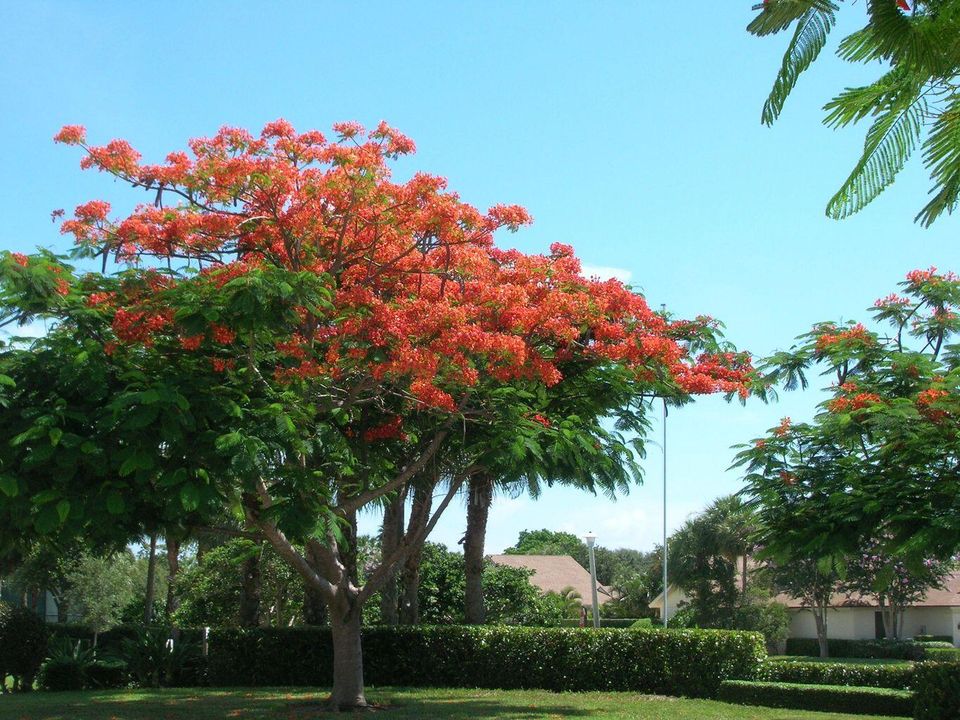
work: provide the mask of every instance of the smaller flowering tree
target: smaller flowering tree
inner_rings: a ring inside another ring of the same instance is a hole
[[[878,330],[859,323],[820,323],[790,350],[776,354],[763,366],[767,381],[791,389],[808,386],[807,372],[816,367],[833,381],[813,423],[784,423],[741,449],[734,463],[745,468],[746,492],[753,500],[766,536],[763,542],[774,556],[803,553],[812,558],[843,552],[856,557],[872,538],[882,537],[883,551],[916,563],[930,557],[949,558],[960,548],[960,356],[952,341],[960,329],[960,282],[955,275],[931,269],[910,271],[897,292],[875,302],[872,311]]]
[[[955,567],[955,562],[927,558],[917,562],[910,562],[889,552],[884,541],[870,539],[859,555],[853,557],[848,569],[843,586],[847,593],[876,598],[883,620],[886,639],[900,639],[903,629],[903,616],[906,608],[924,599],[929,590],[942,587],[944,580]]]

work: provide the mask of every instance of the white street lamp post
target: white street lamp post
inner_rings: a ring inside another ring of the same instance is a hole
[[[668,563],[667,532],[667,434],[666,426],[667,418],[667,406],[666,399],[664,396],[663,401],[662,453],[663,457],[663,560],[662,564],[663,568],[663,627],[666,628],[668,621]]]
[[[588,548],[591,582],[593,623],[594,628],[600,628],[597,581],[594,547],[596,537],[591,531],[584,537]]]

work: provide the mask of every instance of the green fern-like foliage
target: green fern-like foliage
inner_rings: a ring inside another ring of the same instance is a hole
[[[960,201],[960,0],[866,0],[867,25],[840,41],[837,53],[844,60],[857,63],[880,63],[889,68],[877,81],[865,86],[845,89],[826,105],[825,125],[838,128],[870,120],[860,159],[826,207],[827,216],[840,219],[860,211],[892,184],[918,145],[933,182],[930,200],[915,219],[927,227],[943,214],[953,212]],[[818,58],[836,21],[839,5],[829,0],[769,0],[755,7],[760,11],[748,27],[748,31],[759,36],[794,30],[760,119],[770,126],[779,116],[800,75]]]

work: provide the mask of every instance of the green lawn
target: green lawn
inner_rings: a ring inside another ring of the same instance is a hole
[[[386,720],[517,720],[578,718],[600,720],[881,720],[873,716],[810,712],[748,707],[708,701],[646,696],[629,693],[554,693],[542,691],[509,691],[383,688],[369,690],[368,699],[383,706],[383,710],[367,717]],[[15,720],[299,720],[344,717],[320,711],[315,704],[324,697],[316,689],[240,689],[236,690],[174,689],[155,691],[122,691],[71,693],[36,693],[0,696],[0,717]]]

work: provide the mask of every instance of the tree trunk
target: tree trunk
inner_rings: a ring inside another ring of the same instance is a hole
[[[821,659],[829,657],[829,650],[827,634],[827,630],[826,607],[812,607],[815,618],[817,636]]]
[[[748,564],[748,556],[745,552],[742,556],[741,565],[741,594],[744,599],[746,598],[747,590]]]
[[[467,528],[464,538],[464,553],[466,582],[465,605],[465,620],[467,624],[482,624],[485,620],[484,598],[482,584],[485,536],[490,507],[493,499],[493,477],[485,473],[472,476],[468,482]]]
[[[381,534],[381,559],[384,560],[394,553],[402,540],[404,525],[404,496],[399,494],[385,508]],[[398,572],[394,570],[388,577],[381,591],[380,609],[381,621],[386,625],[397,625],[399,620],[398,606],[399,590],[397,579]]]
[[[145,624],[149,625],[153,620],[153,614],[156,589],[156,557],[157,537],[156,533],[152,533],[150,539],[145,597],[144,620]]]
[[[176,581],[179,570],[179,554],[181,545],[180,540],[166,536],[166,547],[168,574],[167,595],[165,609],[167,619],[171,618],[173,614],[177,609],[179,605],[179,599],[176,587]]]
[[[343,608],[339,608],[330,612],[334,657],[333,686],[331,704],[335,710],[344,711],[367,707],[364,690],[361,637],[361,614],[359,608],[353,608],[344,613]]]
[[[402,568],[401,579],[402,588],[401,593],[400,624],[407,625],[415,625],[420,623],[419,604],[420,566],[422,555],[422,547],[418,547],[409,555]],[[413,531],[416,520],[430,514],[432,506],[432,497],[433,485],[426,487],[417,485],[414,489],[413,498],[408,527],[408,534]]]
[[[327,605],[322,593],[308,582],[304,582],[304,592],[303,611],[304,623],[308,625],[326,625],[328,620]],[[320,558],[316,556],[309,543],[305,550],[307,561],[311,567],[316,569],[320,567]]]
[[[62,624],[69,622],[69,603],[65,597],[54,597],[57,604],[57,622]]]
[[[262,547],[258,546],[257,550],[244,560],[241,566],[241,591],[239,613],[239,623],[241,627],[258,627],[260,622],[261,588],[260,560],[262,553]]]

